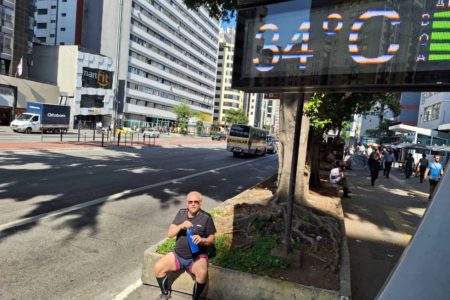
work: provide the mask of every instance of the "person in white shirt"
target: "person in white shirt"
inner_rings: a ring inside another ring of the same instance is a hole
[[[336,162],[336,167],[331,170],[330,172],[329,179],[330,183],[338,185],[342,187],[344,192],[343,197],[346,198],[351,198],[348,194],[350,193],[345,175],[344,174],[344,166]]]

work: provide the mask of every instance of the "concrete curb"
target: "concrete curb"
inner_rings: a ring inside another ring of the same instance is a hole
[[[210,265],[209,267],[208,282],[204,292],[202,296],[208,299],[294,299],[307,299],[324,300],[339,299],[339,292],[316,288],[295,283],[271,278],[266,276],[260,276]],[[153,275],[153,265],[162,255],[155,253],[156,247],[165,241],[165,239],[159,243],[146,250],[144,254],[144,261],[142,279],[143,284],[158,286],[157,282]],[[185,272],[172,274],[169,278],[169,284],[172,290],[188,294],[192,292],[193,284],[193,280],[191,276]]]

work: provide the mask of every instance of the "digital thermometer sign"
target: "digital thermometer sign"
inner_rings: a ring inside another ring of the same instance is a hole
[[[256,92],[309,90],[314,91],[338,90],[343,91],[430,90],[450,90],[450,0],[419,1],[403,0],[401,1],[287,1],[249,7],[238,10],[238,16],[233,79],[233,87]]]

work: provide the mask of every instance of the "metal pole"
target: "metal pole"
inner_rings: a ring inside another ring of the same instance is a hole
[[[104,146],[104,132],[102,132],[102,137],[101,144],[103,148]]]
[[[80,142],[80,133],[81,135],[80,131],[80,129],[81,131],[80,126],[78,126],[78,142]]]
[[[93,132],[93,140],[95,143],[95,135],[96,129],[94,129]]]
[[[289,186],[288,200],[285,233],[284,239],[286,247],[286,256],[291,250],[291,241],[292,223],[293,209],[295,198],[295,187],[297,171],[298,157],[300,141],[301,127],[303,111],[304,99],[304,93],[300,93],[297,104],[296,117],[293,145],[292,156],[291,170]]]
[[[131,133],[131,146],[133,146],[133,141],[134,133]]]
[[[63,132],[61,129],[60,136],[60,142],[64,141],[63,140]]]
[[[120,142],[121,132],[119,132],[117,138],[117,146],[119,147],[120,146]]]

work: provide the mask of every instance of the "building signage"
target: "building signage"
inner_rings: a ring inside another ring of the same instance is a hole
[[[85,67],[83,67],[82,78],[82,87],[100,88],[107,89],[112,89],[113,72],[98,69],[94,69]]]
[[[374,91],[399,90],[448,90],[450,86],[450,2],[441,0],[428,1],[424,0],[370,1],[347,0],[341,1],[313,1],[294,0],[263,5],[255,4],[239,9],[238,16],[233,81],[233,87],[249,91],[261,92],[299,90],[321,91],[326,90],[370,90]]]
[[[81,95],[80,108],[103,108],[104,106],[104,96],[98,95]]]

